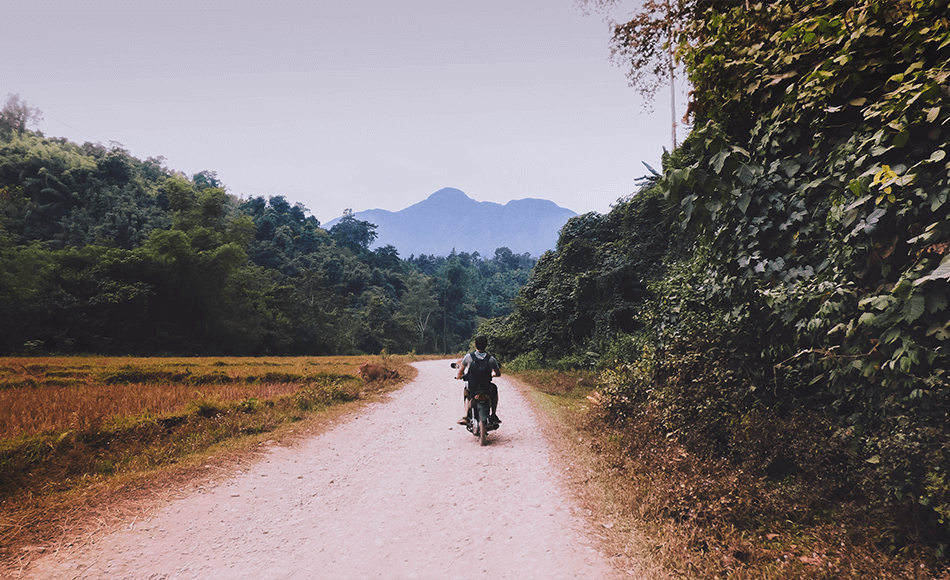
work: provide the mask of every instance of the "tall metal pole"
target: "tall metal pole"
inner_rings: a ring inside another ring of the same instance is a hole
[[[673,149],[675,150],[677,146],[677,142],[676,125],[677,127],[675,108],[675,80],[674,69],[673,46],[673,40],[672,27],[670,27],[669,32],[668,52],[671,95],[671,122],[672,144]]]

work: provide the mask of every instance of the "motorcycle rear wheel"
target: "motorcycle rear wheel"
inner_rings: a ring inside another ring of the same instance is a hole
[[[481,446],[485,446],[487,443],[487,435],[488,429],[486,420],[480,420],[478,424],[479,437],[479,441]]]

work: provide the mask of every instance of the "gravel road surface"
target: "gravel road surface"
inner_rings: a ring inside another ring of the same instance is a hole
[[[611,577],[613,573],[584,531],[587,525],[559,484],[558,462],[569,458],[554,458],[518,385],[504,377],[494,379],[500,391],[499,415],[504,422],[484,447],[456,421],[462,414],[461,385],[447,361],[416,362],[419,377],[383,402],[371,404],[323,434],[289,447],[276,446],[232,476],[192,491],[152,512],[148,519],[128,522],[92,542],[48,554],[29,565],[24,577],[40,579],[124,579],[133,580],[210,579],[282,580],[371,578],[394,579],[594,579]]]

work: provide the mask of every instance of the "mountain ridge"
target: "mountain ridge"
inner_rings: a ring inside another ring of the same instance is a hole
[[[414,255],[447,255],[453,251],[475,253],[490,258],[498,247],[507,247],[515,254],[527,253],[535,257],[555,248],[560,230],[569,218],[579,214],[549,200],[530,198],[511,200],[505,204],[474,200],[459,189],[446,187],[431,194],[425,199],[396,212],[376,208],[353,213],[356,219],[376,224],[377,237],[371,249],[390,245],[394,246],[402,257]],[[338,217],[322,226],[328,230],[339,221]],[[476,223],[485,225],[481,228],[475,227]]]

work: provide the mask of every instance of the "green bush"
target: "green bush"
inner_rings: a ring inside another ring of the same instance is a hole
[[[201,397],[189,402],[186,408],[188,412],[204,418],[213,418],[227,413],[228,409],[228,404],[222,401],[209,399]]]
[[[520,355],[516,357],[505,365],[506,368],[516,372],[531,370],[536,370],[545,368],[543,355],[538,351],[534,350]]]

